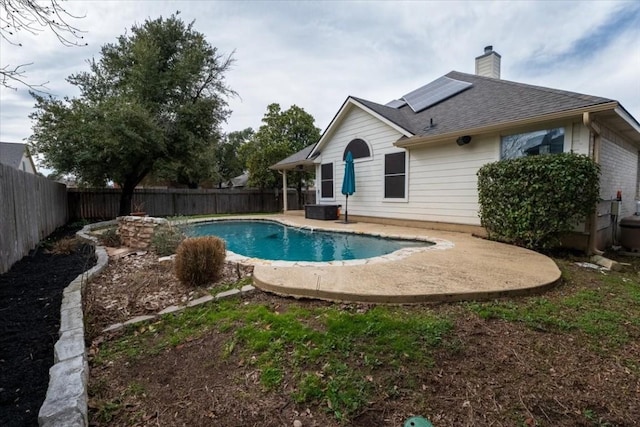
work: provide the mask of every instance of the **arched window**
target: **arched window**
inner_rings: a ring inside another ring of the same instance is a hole
[[[366,158],[371,156],[370,150],[368,145],[363,139],[357,138],[349,142],[345,149],[343,153],[343,160],[347,159],[346,158],[347,152],[351,152],[354,160],[360,158]]]

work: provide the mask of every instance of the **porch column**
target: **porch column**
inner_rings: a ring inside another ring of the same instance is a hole
[[[287,208],[287,192],[288,194],[287,187],[287,171],[283,169],[283,213],[286,213],[288,209]]]

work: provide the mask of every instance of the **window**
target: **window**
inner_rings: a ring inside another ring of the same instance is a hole
[[[346,159],[347,152],[351,151],[354,160],[357,159],[370,157],[371,155],[369,147],[365,141],[358,138],[359,139],[354,139],[348,143],[343,153],[343,160],[347,160]]]
[[[321,164],[321,198],[327,198],[332,199],[334,196],[333,173],[333,163]]]
[[[393,199],[404,199],[406,196],[405,184],[406,180],[406,159],[405,152],[399,152],[401,153],[385,154],[384,179],[384,198]]]
[[[501,159],[511,159],[533,155],[554,153],[562,153],[564,146],[564,128],[557,128],[555,129],[546,130],[503,136],[501,139]]]

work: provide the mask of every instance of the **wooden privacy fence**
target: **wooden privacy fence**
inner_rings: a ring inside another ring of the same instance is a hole
[[[194,189],[135,189],[133,197],[132,210],[139,205],[149,216],[166,216],[216,214],[233,214],[267,212],[277,212],[283,209],[282,192],[273,190]],[[68,189],[69,216],[71,220],[82,219],[109,219],[114,218],[118,215],[120,196],[120,189],[98,188],[90,189]],[[295,190],[288,190],[288,210],[303,209],[302,205],[298,203],[298,198]],[[305,192],[305,203],[313,203],[315,199],[315,192]]]
[[[9,166],[0,164],[0,274],[5,272],[59,226],[66,224],[68,218],[66,186],[42,177],[17,170]]]

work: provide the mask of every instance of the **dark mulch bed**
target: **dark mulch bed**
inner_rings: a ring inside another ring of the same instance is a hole
[[[57,230],[28,255],[14,265],[10,271],[0,276],[0,426],[37,426],[38,411],[44,400],[49,380],[48,372],[53,363],[53,347],[58,338],[60,322],[60,307],[63,289],[81,273],[96,264],[92,246],[84,244],[70,244],[66,246],[70,253],[53,253],[48,249],[55,249],[57,241],[74,234],[80,228],[76,227],[64,227]]]

